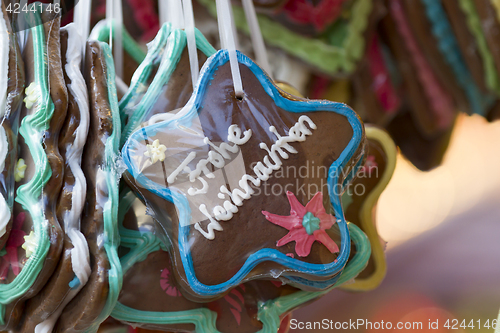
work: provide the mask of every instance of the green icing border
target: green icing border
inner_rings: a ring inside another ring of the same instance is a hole
[[[141,47],[131,36],[126,30],[125,28],[122,28],[123,48],[139,65],[143,61],[146,55]],[[96,26],[92,32],[92,34],[97,34],[97,40],[101,42],[108,42],[110,35],[110,21],[103,20],[101,24]],[[113,28],[113,33],[115,30]]]
[[[170,23],[165,23],[160,29],[158,33],[152,42],[148,44],[148,51],[144,59],[134,73],[128,90],[119,102],[119,107],[122,127],[124,127],[129,115],[129,111],[133,108],[140,97],[139,90],[144,87],[147,81],[150,77],[154,67],[159,64],[162,58],[163,52],[165,50],[167,39],[170,34],[172,27]]]
[[[354,72],[356,68],[356,62],[361,59],[364,53],[365,46],[364,33],[368,25],[369,17],[373,8],[373,0],[356,0],[351,9],[351,19],[348,23],[346,28],[347,32],[341,46],[333,46],[320,39],[308,38],[289,30],[271,18],[261,14],[258,15],[258,20],[263,37],[269,45],[279,48],[328,74],[339,74],[342,72],[349,74]],[[244,12],[242,8],[234,5],[233,10],[236,27],[249,34],[249,31]],[[216,6],[214,0],[199,0],[200,3],[207,7],[212,15],[216,17]]]
[[[104,205],[103,209],[104,227],[104,247],[109,260],[110,266],[108,273],[109,289],[106,303],[103,310],[97,320],[93,322],[86,332],[96,332],[101,324],[111,313],[117,301],[122,287],[123,277],[123,273],[117,250],[120,242],[117,223],[118,219],[119,189],[119,180],[120,176],[117,167],[119,137],[121,132],[115,81],[115,70],[111,50],[108,44],[100,41],[100,45],[107,65],[106,77],[112,120],[112,134],[107,140],[105,146],[105,161],[104,170],[107,174],[106,183],[108,190],[108,200]]]
[[[348,224],[352,239],[356,246],[357,251],[352,260],[348,262],[345,269],[336,284],[325,291],[317,292],[301,291],[259,304],[259,311],[258,318],[263,324],[263,328],[259,333],[275,333],[279,329],[281,316],[291,311],[302,304],[324,295],[333,289],[355,278],[366,266],[371,254],[371,247],[368,238],[355,224]],[[146,323],[163,325],[170,324],[184,324],[189,323],[195,325],[196,332],[211,333],[219,332],[216,327],[216,320],[217,314],[205,308],[192,310],[166,313],[161,312],[139,311],[124,305],[118,302],[110,315],[114,318],[126,322]],[[145,260],[149,254],[160,249],[168,250],[153,233],[146,232],[144,233],[124,228],[122,224],[126,213],[130,208],[136,196],[127,188],[120,193],[119,228],[122,241],[121,245],[129,248],[132,250],[121,258],[123,268],[125,272],[138,262]]]
[[[0,324],[5,326],[5,305],[23,296],[34,283],[42,269],[45,259],[50,248],[50,244],[41,197],[44,189],[52,174],[48,159],[43,147],[42,133],[49,129],[49,124],[54,112],[54,106],[50,97],[48,86],[48,75],[46,59],[45,37],[44,30],[39,13],[35,4],[32,3],[26,16],[27,21],[31,26],[30,30],[33,37],[34,61],[35,74],[34,79],[39,89],[40,93],[35,112],[23,118],[18,132],[23,136],[35,163],[35,173],[31,180],[17,189],[17,195],[15,199],[32,217],[34,233],[37,237],[38,243],[35,251],[28,259],[20,273],[11,283],[0,285]],[[31,12],[33,5],[36,9]]]
[[[187,42],[185,31],[180,29],[175,29],[169,34],[167,41],[167,47],[164,52],[164,55],[157,73],[147,91],[133,112],[128,122],[125,127],[121,138],[120,146],[121,148],[129,137],[143,121],[146,115],[157,101],[161,93],[163,88],[168,82],[172,74],[175,70],[180,59]],[[216,51],[210,44],[199,30],[195,28],[196,44],[197,48],[208,57],[214,54]]]
[[[484,74],[488,88],[495,92],[496,94],[500,94],[500,78],[495,66],[493,57],[489,50],[485,36],[482,30],[480,17],[472,0],[458,0],[460,7],[467,17],[466,23],[471,32],[474,36],[478,45],[479,52],[483,61],[484,67]]]

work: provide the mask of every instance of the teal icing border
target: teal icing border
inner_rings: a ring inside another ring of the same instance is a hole
[[[126,52],[139,64],[145,59],[146,55],[141,47],[131,36],[124,27],[122,29],[123,47]],[[109,20],[102,20],[95,26],[90,35],[94,35],[98,41],[103,42],[108,42],[110,37],[110,25],[111,25]],[[112,25],[115,26],[116,22]],[[114,34],[115,29],[113,29]]]
[[[48,85],[48,73],[46,59],[46,52],[44,28],[36,4],[31,4],[25,18],[31,26],[30,30],[33,39],[34,59],[34,81],[39,88],[40,96],[35,106],[36,110],[33,114],[25,116],[22,120],[19,132],[23,137],[32,156],[35,166],[34,176],[30,181],[17,189],[17,195],[15,199],[31,216],[33,223],[33,227],[38,243],[34,252],[28,259],[20,273],[10,284],[0,284],[0,325],[5,325],[5,305],[21,297],[31,288],[43,267],[44,262],[50,248],[50,242],[48,232],[48,226],[45,220],[43,205],[41,201],[43,190],[52,175],[52,171],[43,147],[43,132],[48,130],[50,122],[54,112],[54,105],[50,97]]]
[[[148,44],[148,51],[144,59],[134,73],[128,90],[119,102],[119,106],[122,128],[124,128],[131,109],[133,108],[140,97],[140,90],[144,88],[147,81],[151,75],[154,67],[160,62],[167,43],[167,39],[171,32],[172,28],[170,23],[165,23],[160,29],[153,41]]]
[[[100,46],[105,59],[107,68],[106,73],[106,78],[112,121],[112,135],[108,137],[105,146],[105,161],[104,170],[107,174],[106,181],[108,192],[108,201],[103,205],[104,228],[104,248],[108,257],[110,265],[108,272],[109,289],[107,299],[103,310],[99,316],[85,332],[96,332],[100,325],[111,313],[117,301],[122,286],[123,278],[123,273],[117,250],[120,242],[117,222],[118,218],[119,190],[119,183],[120,175],[117,169],[118,151],[118,142],[120,135],[120,122],[115,82],[114,80],[115,76],[114,64],[110,47],[105,42],[100,42]]]
[[[491,105],[493,101],[492,96],[483,96],[474,82],[470,72],[467,67],[461,53],[458,43],[440,0],[421,0],[425,7],[427,17],[432,25],[432,32],[438,43],[439,50],[452,70],[459,84],[462,88],[468,100],[473,113],[479,114],[484,116]]]
[[[167,41],[167,47],[164,53],[159,69],[147,91],[135,109],[131,112],[132,114],[123,131],[120,144],[120,148],[130,136],[137,128],[157,101],[161,93],[163,88],[168,82],[172,74],[175,70],[180,59],[187,42],[185,30],[175,29],[169,34]],[[199,30],[195,28],[196,45],[198,50],[202,51],[208,58],[217,52],[210,44]]]

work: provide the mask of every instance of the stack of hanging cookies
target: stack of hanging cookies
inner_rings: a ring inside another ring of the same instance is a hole
[[[114,56],[107,41],[116,39],[116,29],[126,42],[128,33],[108,19],[96,25],[88,40],[80,25],[73,23],[61,27],[61,15],[56,4],[33,3],[22,15],[15,15],[2,5],[0,73],[1,124],[0,131],[0,229],[1,235],[0,329],[16,332],[96,332],[107,318],[145,329],[188,332],[287,332],[292,312],[338,287],[360,291],[371,290],[381,282],[385,273],[384,243],[380,241],[373,219],[376,202],[394,172],[396,149],[388,133],[374,126],[365,127],[357,114],[345,104],[321,100],[311,100],[285,92],[251,58],[231,47],[217,51],[193,25],[169,22],[162,25],[145,53],[128,42],[123,47],[138,66],[126,83],[116,75]]]

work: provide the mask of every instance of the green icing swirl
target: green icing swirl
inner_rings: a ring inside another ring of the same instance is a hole
[[[364,32],[367,28],[370,14],[373,8],[373,0],[356,0],[351,9],[351,19],[347,24],[345,37],[339,46],[332,45],[318,38],[308,38],[289,30],[269,17],[259,14],[258,20],[263,37],[268,44],[282,49],[288,53],[308,63],[329,74],[337,74],[340,72],[352,73],[356,68],[356,62],[363,57],[365,47]],[[233,10],[236,26],[249,35],[249,30],[243,9],[234,5]],[[216,8],[214,0],[200,0],[200,3],[207,7],[212,15],[216,17]]]
[[[38,240],[38,244],[35,250],[28,259],[20,273],[11,283],[0,285],[0,324],[5,326],[5,305],[10,303],[23,296],[34,283],[41,270],[50,247],[50,242],[48,234],[48,228],[41,200],[43,189],[53,174],[49,164],[48,159],[43,147],[42,132],[49,130],[49,124],[54,112],[54,107],[49,93],[44,30],[39,13],[34,3],[29,8],[27,20],[31,27],[30,31],[33,39],[34,69],[34,81],[39,88],[40,96],[33,114],[25,116],[21,123],[19,132],[23,137],[28,147],[34,163],[35,172],[33,178],[27,183],[18,188],[15,200],[31,215],[34,232]],[[34,5],[36,10],[31,11]]]
[[[120,133],[120,122],[117,97],[115,83],[115,73],[114,64],[111,51],[108,44],[101,42],[100,44],[106,63],[106,78],[112,121],[112,134],[107,139],[105,146],[105,161],[104,170],[107,174],[106,179],[106,183],[108,191],[108,199],[103,208],[104,232],[104,246],[110,265],[108,272],[109,289],[106,303],[103,310],[97,320],[95,320],[86,332],[96,332],[100,325],[111,313],[117,302],[120,291],[122,287],[123,277],[122,267],[118,256],[117,249],[120,242],[117,223],[118,219],[118,209],[119,199],[118,192],[120,176],[117,169],[118,148]]]
[[[184,30],[176,29],[169,34],[167,41],[167,48],[164,55],[157,73],[147,91],[133,112],[122,134],[120,146],[121,148],[128,138],[144,120],[148,113],[157,101],[162,92],[163,87],[168,83],[172,74],[175,70],[180,59],[187,42]],[[208,57],[214,54],[216,51],[205,38],[199,30],[195,28],[196,42],[196,47]]]
[[[482,58],[484,66],[484,74],[486,78],[486,83],[489,89],[500,95],[500,79],[496,70],[493,57],[489,50],[486,39],[481,26],[481,21],[474,4],[472,0],[459,0],[459,5],[463,12],[465,12],[467,18],[466,22],[468,27],[474,36],[478,45],[479,52]]]
[[[139,90],[145,85],[151,74],[155,65],[161,62],[163,52],[165,48],[168,37],[171,31],[171,23],[165,23],[160,30],[153,41],[148,44],[148,52],[142,62],[134,73],[128,90],[119,103],[119,107],[122,124],[124,128],[128,115],[128,109],[132,108],[140,97]]]

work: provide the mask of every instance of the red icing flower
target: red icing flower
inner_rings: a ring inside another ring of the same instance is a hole
[[[167,295],[174,297],[179,297],[182,295],[181,294],[178,290],[172,283],[170,279],[171,279],[171,274],[168,268],[166,268],[162,271],[161,276],[160,285],[163,290],[165,291]]]
[[[362,172],[367,172],[369,176],[371,176],[372,170],[377,168],[378,165],[375,160],[375,156],[371,155],[370,154],[367,158],[366,162],[362,169]]]
[[[291,207],[290,216],[283,216],[272,214],[266,211],[262,211],[267,220],[291,231],[277,242],[277,246],[282,246],[292,241],[296,242],[295,252],[301,257],[309,256],[312,245],[316,240],[326,246],[331,253],[339,252],[338,246],[330,237],[325,230],[330,229],[335,222],[335,217],[326,213],[323,203],[323,197],[322,192],[316,193],[314,197],[309,201],[305,207],[299,202],[293,193],[287,191],[287,196]]]
[[[22,229],[25,219],[25,213],[21,211],[17,216],[14,222],[13,227],[10,234],[5,247],[6,254],[0,258],[0,280],[4,280],[8,277],[9,268],[12,268],[12,271],[15,276],[19,275],[21,269],[21,265],[18,256],[18,248],[24,244],[24,237],[26,234]]]

